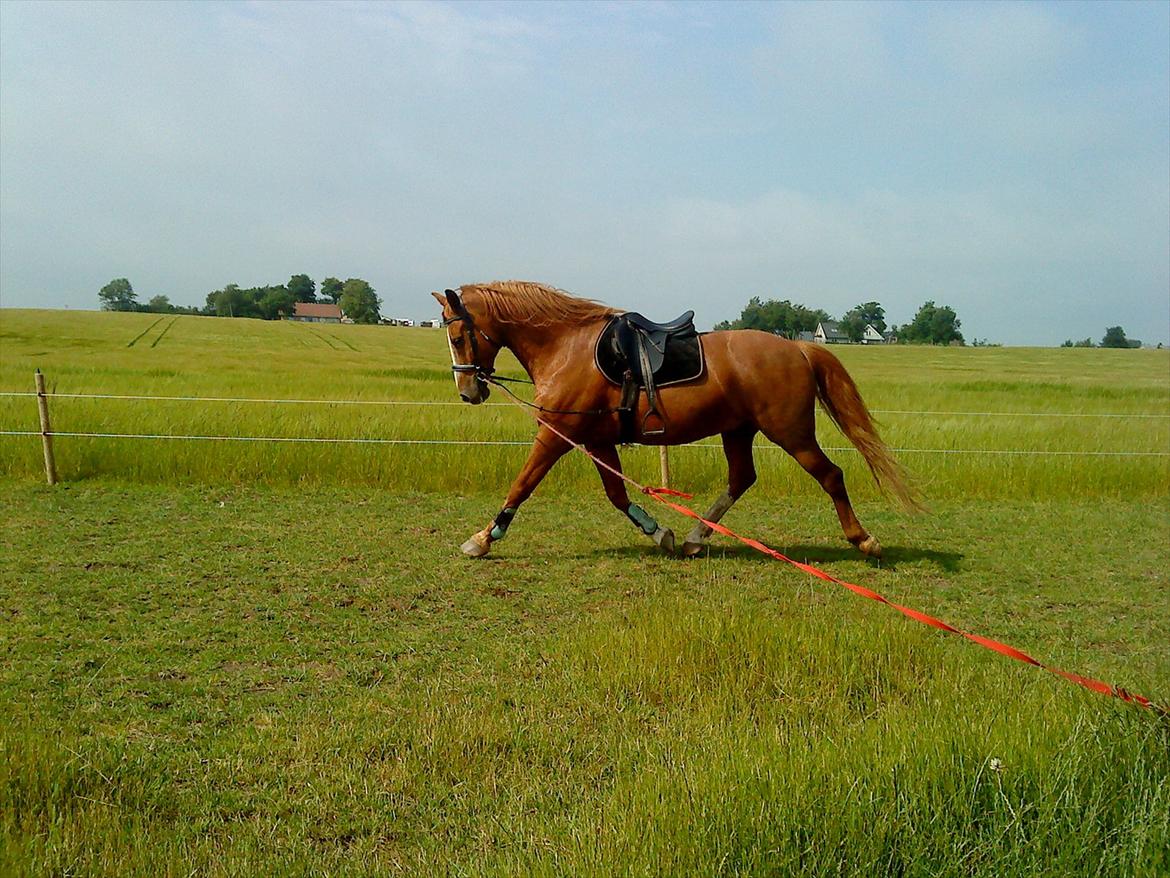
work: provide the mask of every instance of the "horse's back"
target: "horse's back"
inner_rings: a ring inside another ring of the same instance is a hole
[[[737,385],[747,392],[780,386],[792,391],[812,387],[812,375],[808,360],[802,351],[802,344],[767,332],[756,330],[726,330],[704,334],[704,351],[709,368],[718,373],[718,379],[727,386]]]
[[[750,330],[705,332],[702,337],[705,371],[699,381],[663,388],[662,392],[673,441],[685,442],[750,426],[761,428],[765,423],[797,421],[803,424],[812,424],[816,387],[811,368],[798,343],[765,332]]]

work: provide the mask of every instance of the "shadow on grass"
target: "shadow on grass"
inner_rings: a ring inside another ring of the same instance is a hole
[[[872,566],[896,571],[898,563],[930,562],[949,574],[959,572],[964,555],[959,553],[916,547],[884,546],[881,562],[870,560]],[[834,546],[800,544],[772,547],[793,560],[814,565],[868,560],[852,546]],[[628,546],[601,546],[589,552],[580,553],[579,558],[620,557],[634,559],[665,557],[661,551],[652,545]],[[723,558],[774,564],[774,559],[746,545],[716,545],[707,547],[697,558],[710,556],[716,560]],[[674,555],[674,560],[685,563],[690,560]]]

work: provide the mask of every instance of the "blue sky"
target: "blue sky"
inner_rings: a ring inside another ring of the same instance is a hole
[[[162,292],[178,303],[199,304],[213,288],[283,282],[292,273],[369,279],[393,316],[430,316],[429,290],[471,281],[510,278],[538,280],[664,319],[693,306],[702,326],[737,316],[750,296],[793,299],[837,315],[861,301],[880,300],[893,323],[907,322],[926,299],[956,308],[966,336],[1011,344],[1046,344],[1101,335],[1113,324],[1146,341],[1170,341],[1170,3],[1028,4],[230,3],[4,3],[0,7],[0,304],[9,307],[97,307],[96,290],[113,277],[128,276],[143,299]]]

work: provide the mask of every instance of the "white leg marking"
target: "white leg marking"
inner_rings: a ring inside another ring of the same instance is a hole
[[[696,522],[686,539],[683,548],[684,555],[691,556],[698,554],[702,549],[712,532],[709,526],[701,522]],[[712,505],[703,516],[706,520],[717,523],[736,501],[726,490]]]

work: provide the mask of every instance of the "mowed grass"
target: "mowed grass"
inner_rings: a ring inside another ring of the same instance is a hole
[[[59,438],[56,443],[59,472],[68,481],[108,476],[169,484],[338,484],[438,491],[478,489],[502,494],[527,454],[534,423],[497,390],[488,406],[465,407],[456,400],[441,330],[283,323],[183,316],[7,310],[0,312],[0,390],[31,392],[34,369],[40,367],[56,392],[342,401],[334,405],[215,402],[53,399],[51,408],[54,430],[69,432],[434,441],[513,441],[512,446],[389,445]],[[1058,497],[1164,495],[1170,480],[1170,351],[1119,351],[1072,349],[962,349],[837,347],[883,426],[884,435],[931,498]],[[712,447],[693,446],[673,452],[672,466],[678,482],[697,492],[719,492],[726,480],[725,462],[715,439]],[[756,491],[774,496],[815,495],[820,490],[784,453],[761,438],[758,456],[763,476]],[[36,437],[0,437],[0,474],[33,478],[41,472],[41,451]],[[864,465],[832,425],[822,418],[821,442],[842,466],[855,496],[875,495]],[[543,491],[576,492],[597,484],[589,462],[576,456],[560,462]],[[38,430],[35,399],[0,396],[0,430]],[[626,466],[638,478],[655,479],[658,453],[644,448],[625,451]],[[515,362],[505,355],[499,364],[503,374],[521,374]]]
[[[869,875],[1161,875],[1170,867],[1170,727],[1154,713],[1122,704],[916,623],[840,589],[723,542],[695,563],[664,558],[603,504],[535,497],[491,560],[467,562],[454,547],[486,508],[482,497],[330,488],[177,488],[94,482],[60,488],[8,483],[2,529],[0,857],[14,871],[36,874]],[[881,569],[839,547],[828,508],[760,499],[728,517],[790,553],[956,624],[1012,641],[1053,666],[1094,673],[1164,701],[1170,698],[1170,609],[1165,502],[948,503],[924,520],[871,515],[888,548]]]
[[[456,546],[494,514],[526,451],[523,447],[302,445],[58,438],[62,486],[44,487],[38,437],[0,437],[0,872],[33,874],[872,875],[1164,875],[1170,868],[1170,725],[1163,719],[942,633],[722,539],[694,563],[664,558],[606,503],[588,461],[564,459],[486,561],[468,562]],[[726,517],[730,526],[899,602],[1023,649],[1042,661],[1170,703],[1170,478],[1166,458],[903,453],[932,503],[928,516],[905,516],[877,498],[853,452],[838,452],[862,518],[887,548],[879,567],[845,545],[828,500],[782,452],[760,449],[761,484]],[[437,331],[128,315],[0,311],[0,390],[27,390],[38,365],[58,392],[453,402],[445,343]],[[1148,351],[839,349],[895,448],[1170,452],[1168,419],[1170,412],[1170,354]],[[530,439],[532,422],[510,407],[206,404],[53,399],[55,430],[331,437]],[[718,450],[681,448],[671,456],[677,484],[707,503],[726,478]],[[0,429],[37,429],[34,400],[0,396]],[[656,481],[657,452],[636,448],[622,453],[635,477]],[[824,446],[846,444],[826,423]]]

